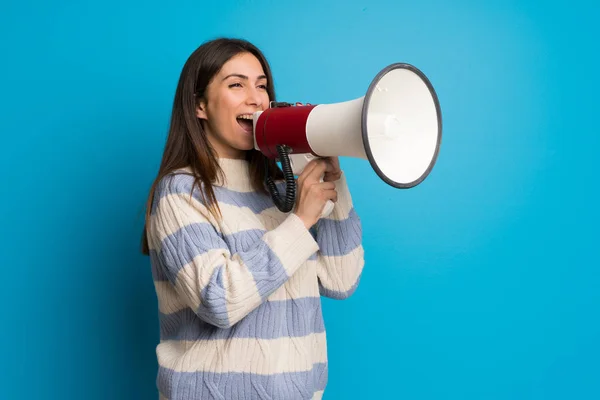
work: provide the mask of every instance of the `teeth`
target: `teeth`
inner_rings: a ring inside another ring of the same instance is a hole
[[[245,114],[247,115],[241,115],[236,118],[240,119],[244,119],[251,120],[253,119],[253,116],[251,115]]]

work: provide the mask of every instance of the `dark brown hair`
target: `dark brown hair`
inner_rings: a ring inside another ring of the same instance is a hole
[[[236,55],[246,52],[255,56],[259,61],[267,78],[267,90],[270,101],[276,101],[271,69],[264,55],[256,46],[242,39],[219,38],[204,43],[190,55],[183,67],[176,90],[168,134],[159,170],[150,190],[146,205],[145,224],[142,241],[142,252],[149,255],[149,246],[146,231],[150,217],[155,190],[160,181],[168,174],[180,168],[190,167],[194,175],[194,187],[198,188],[208,209],[217,218],[221,217],[212,185],[222,172],[217,161],[217,156],[212,148],[199,120],[196,115],[196,108],[200,100],[204,99],[206,89],[211,80],[221,69],[226,62]],[[249,162],[251,182],[255,190],[267,193],[263,180],[268,175],[275,179],[283,176],[275,161],[267,159],[263,154],[255,150],[248,150],[245,157]]]

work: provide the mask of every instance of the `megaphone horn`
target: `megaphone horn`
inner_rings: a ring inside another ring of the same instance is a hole
[[[312,157],[344,156],[367,159],[379,177],[390,186],[402,189],[411,188],[421,183],[430,173],[437,159],[441,142],[442,130],[441,110],[436,93],[427,77],[418,68],[406,63],[394,63],[382,69],[372,81],[365,96],[341,103],[297,106],[286,103],[272,103],[270,109],[254,113],[253,119],[254,137],[254,146],[268,158],[279,159],[282,163],[288,184],[286,202],[282,202],[272,182],[267,182],[273,197],[280,210],[287,212],[293,207],[294,188],[289,188],[293,181],[289,176],[291,172],[286,172],[290,154],[307,156],[307,160]]]

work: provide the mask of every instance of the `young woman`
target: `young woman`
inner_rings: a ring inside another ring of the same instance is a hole
[[[275,95],[270,67],[260,50],[245,40],[218,39],[203,44],[189,58],[183,68],[175,95],[169,132],[160,169],[149,195],[143,244],[145,253],[150,255],[159,308],[160,340],[156,350],[159,366],[157,385],[162,399],[176,400],[249,399],[321,399],[327,382],[327,350],[320,295],[342,300],[352,294],[358,285],[364,263],[361,226],[337,158],[313,160],[297,179],[297,202],[292,213],[282,213],[275,206],[265,187],[265,176],[280,181],[282,173],[277,164],[253,149],[251,113],[268,108]],[[319,218],[327,199],[335,202],[334,211],[326,218]]]

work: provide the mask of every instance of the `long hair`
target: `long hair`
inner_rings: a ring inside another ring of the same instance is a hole
[[[217,161],[217,155],[211,146],[199,119],[196,115],[196,109],[200,100],[204,97],[206,89],[211,80],[231,58],[241,53],[250,53],[258,59],[267,78],[267,91],[270,101],[276,100],[271,70],[267,59],[257,47],[247,41],[241,39],[219,38],[204,43],[191,54],[184,65],[178,83],[173,104],[169,130],[158,174],[152,184],[146,205],[145,224],[142,240],[142,253],[148,255],[149,251],[147,232],[156,187],[165,176],[178,169],[189,167],[194,175],[192,190],[197,187],[209,211],[218,219],[221,215],[212,186],[222,172]],[[268,159],[258,151],[250,150],[246,152],[253,189],[267,193],[264,182],[267,175],[279,180],[283,175],[275,161]]]

